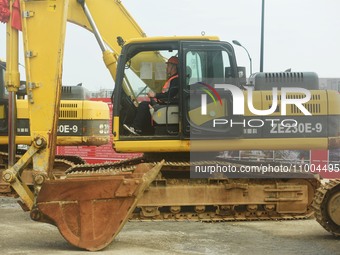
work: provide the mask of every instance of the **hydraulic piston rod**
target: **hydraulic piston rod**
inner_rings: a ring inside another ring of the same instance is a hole
[[[16,146],[15,142],[16,130],[16,118],[17,114],[16,105],[16,93],[20,85],[20,77],[18,69],[19,64],[18,57],[18,30],[14,29],[11,25],[11,20],[13,15],[11,15],[10,20],[7,24],[7,31],[6,35],[7,45],[6,53],[7,63],[5,79],[5,84],[7,89],[9,93],[8,104],[8,133],[9,137],[8,146],[8,160],[9,168],[15,164]]]
[[[110,72],[110,73],[112,77],[114,81],[116,77],[116,70],[117,56],[109,50],[107,48],[102,37],[90,12],[90,11],[85,2],[85,0],[78,0],[78,2],[82,7],[87,18],[89,23],[90,23],[92,31],[93,32],[98,43],[102,51],[103,55],[103,59],[106,66]]]

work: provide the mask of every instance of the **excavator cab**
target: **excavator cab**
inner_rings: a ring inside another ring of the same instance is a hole
[[[165,71],[165,62],[172,56],[177,56],[179,60],[178,71],[180,85],[178,94],[173,99],[169,99],[164,102],[153,105],[150,112],[151,116],[151,132],[142,134],[141,137],[150,136],[155,140],[167,139],[176,140],[199,138],[203,136],[232,137],[237,137],[241,136],[240,129],[231,128],[227,129],[223,128],[217,129],[210,127],[214,118],[232,118],[232,98],[230,92],[220,89],[215,89],[213,84],[231,84],[240,87],[236,62],[232,46],[228,43],[219,41],[215,38],[199,37],[191,38],[180,38],[176,40],[163,40],[148,42],[142,39],[129,42],[124,48],[119,60],[116,85],[114,96],[114,103],[115,117],[120,117],[119,130],[121,130],[119,140],[131,140],[130,133],[123,129],[124,124],[131,125],[135,117],[138,104],[143,101],[151,99],[146,96],[147,91],[161,92],[163,86],[167,79]],[[202,103],[206,104],[205,110],[209,113],[202,117]]]

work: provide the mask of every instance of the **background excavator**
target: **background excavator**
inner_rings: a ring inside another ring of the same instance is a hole
[[[110,118],[107,104],[100,102],[90,101],[89,91],[85,88],[77,85],[78,86],[63,86],[61,97],[60,119],[58,125],[58,134],[57,145],[100,145],[108,143],[109,125]],[[21,85],[17,94],[17,118],[16,133],[17,135],[16,144],[30,145],[30,136],[26,89],[25,86],[25,81],[20,81]],[[8,143],[8,118],[8,94],[5,85],[5,80],[6,63],[0,61],[0,106],[2,110],[2,114],[0,130],[0,144],[5,145]]]
[[[8,167],[3,173],[3,180],[15,190],[29,211],[32,219],[56,225],[65,239],[75,246],[90,250],[98,250],[108,246],[128,219],[196,220],[209,221],[271,219],[296,219],[309,217],[315,210],[318,221],[329,231],[340,236],[340,180],[333,180],[324,185],[313,175],[319,171],[292,164],[288,166],[276,165],[259,161],[256,170],[251,170],[255,163],[243,162],[234,162],[215,156],[226,150],[284,150],[338,149],[340,128],[340,97],[337,91],[318,90],[317,74],[311,73],[254,73],[252,85],[248,86],[241,77],[242,68],[238,67],[232,46],[216,37],[199,36],[146,38],[138,26],[128,14],[120,2],[111,0],[93,1],[58,0],[54,1],[20,1],[22,29],[24,44],[26,77],[31,145],[25,154],[15,162],[9,160]],[[55,156],[58,116],[60,106],[63,48],[67,21],[75,23],[93,32],[103,53],[103,59],[115,81],[113,126],[114,148],[119,152],[144,152],[144,156],[120,162],[95,165],[80,164],[71,167],[61,175],[54,175]],[[176,104],[168,103],[152,108],[153,133],[133,137],[123,129],[123,124],[131,124],[141,97],[139,92],[149,89],[160,92],[166,77],[162,71],[167,58],[175,54],[179,59],[178,69],[180,88]],[[15,107],[16,92],[20,81],[18,77],[18,31],[11,27],[11,19],[7,26],[7,56],[6,85],[9,91],[9,108]],[[34,185],[32,190],[21,178],[24,169],[29,169]],[[339,172],[339,164],[331,164],[325,170]],[[279,167],[283,171],[271,171],[264,175],[264,169]],[[15,134],[9,134],[9,143],[15,144]],[[9,127],[16,119],[9,114]]]
[[[89,93],[83,86],[63,86],[62,89],[59,118],[57,132],[57,145],[72,146],[88,145],[98,146],[110,143],[110,122],[110,114],[108,105],[103,102],[89,101]],[[9,112],[8,101],[8,95],[4,82],[6,67],[6,63],[0,60],[0,107],[1,111],[0,126],[0,144],[1,148],[0,153],[1,168],[0,172],[7,168],[8,162],[8,149],[11,148],[8,144],[8,116]],[[21,86],[19,88],[16,100],[16,118],[15,125],[11,126],[16,134],[16,144],[23,148],[31,143],[30,133],[29,118],[26,90],[24,81],[20,81]],[[75,155],[57,155],[54,167],[54,174],[63,173],[67,168],[84,162],[81,158]],[[14,192],[8,183],[4,183],[1,178],[0,183],[0,193],[7,196]],[[31,174],[24,171],[21,176],[24,182],[29,185],[34,185]],[[17,157],[25,151],[17,146],[12,147],[17,153]]]
[[[109,128],[110,126],[110,112],[107,104],[103,102],[90,101],[87,90],[81,86],[63,86],[62,89],[60,109],[57,132],[57,145],[71,146],[88,145],[99,146],[110,142]],[[17,158],[25,152],[25,147],[31,143],[28,106],[26,96],[25,82],[21,81],[21,86],[17,93],[16,104],[16,119],[15,124],[11,127],[15,130],[16,136],[16,145],[11,148],[15,150]],[[0,61],[0,107],[1,111],[0,126],[0,149],[1,172],[7,168],[8,162],[8,151],[11,146],[8,146],[8,116],[9,112],[8,101],[8,94],[5,88],[4,76],[6,69],[6,63]],[[54,171],[54,175],[62,174],[70,167],[85,161],[76,155],[58,155],[55,160]],[[0,193],[7,196],[16,193],[9,187],[11,186],[0,179]],[[30,172],[24,171],[21,175],[22,180],[28,185],[33,185],[32,177]]]

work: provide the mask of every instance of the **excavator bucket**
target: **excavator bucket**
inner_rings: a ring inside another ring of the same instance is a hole
[[[138,200],[142,195],[144,191],[154,179],[157,175],[164,162],[154,165],[142,163],[138,165],[134,172],[120,172],[112,174],[98,172],[92,173],[86,173],[71,175],[64,179],[56,180],[48,180],[42,186],[37,198],[36,207],[32,210],[31,215],[32,219],[42,222],[46,222],[57,226],[60,232],[67,241],[73,245],[82,248],[93,251],[102,249],[111,243],[129,217],[130,213],[134,210]]]

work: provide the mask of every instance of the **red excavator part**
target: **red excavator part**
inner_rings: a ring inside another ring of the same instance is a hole
[[[145,189],[154,179],[157,175],[163,163],[163,162],[154,167],[148,164],[142,164],[138,165],[134,173],[120,173],[116,175],[109,175],[101,176],[97,175],[81,176],[57,180],[49,180],[44,183],[38,195],[35,209],[31,213],[31,217],[35,220],[42,222],[46,222],[57,226],[64,238],[73,245],[82,248],[93,251],[102,249],[111,243],[129,217],[130,213],[134,210],[138,200],[142,195]]]

